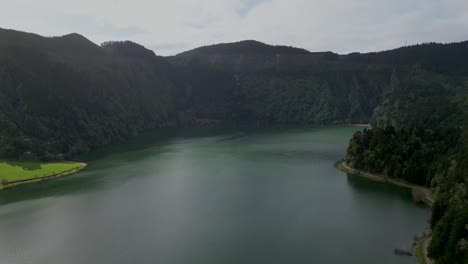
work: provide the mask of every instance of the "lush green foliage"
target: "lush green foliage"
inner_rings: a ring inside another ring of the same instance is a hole
[[[433,230],[433,238],[429,250],[429,254],[432,258],[436,259],[438,264],[461,263],[468,263],[468,144],[465,143],[454,149],[439,165],[439,170],[435,180],[438,184],[438,198],[434,206],[431,222],[431,226]]]
[[[439,159],[444,158],[448,151],[459,143],[459,137],[460,133],[459,129],[451,128],[430,129],[420,126],[410,127],[406,127],[396,131],[393,127],[389,126],[384,129],[379,128],[369,129],[356,133],[350,143],[348,148],[346,161],[350,165],[357,169],[370,172],[384,175],[391,178],[399,178],[420,185],[430,186],[435,173],[432,167],[433,163]]]
[[[468,91],[468,85],[463,78],[450,78],[446,76],[434,74],[423,69],[418,65],[411,67],[408,72],[398,73],[394,72],[390,84],[391,92],[387,99],[375,109],[371,122],[374,127],[383,127],[392,126],[396,128],[419,125],[431,128],[443,126],[447,127],[461,125],[466,121],[464,113],[464,108],[466,107]]]

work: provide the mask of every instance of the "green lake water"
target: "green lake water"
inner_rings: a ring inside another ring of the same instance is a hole
[[[0,192],[0,264],[70,264],[97,263],[101,264],[140,263],[175,264],[212,264],[338,263],[381,264],[416,263],[415,258],[394,256],[394,247],[409,247],[414,234],[420,232],[426,227],[431,212],[426,208],[413,202],[409,191],[397,187],[350,176],[334,168],[333,164],[344,156],[347,144],[357,127],[329,126],[330,127],[285,128],[208,133],[198,132],[172,132],[168,135],[147,135],[137,140],[93,153],[88,168],[80,173],[53,181],[21,186]]]

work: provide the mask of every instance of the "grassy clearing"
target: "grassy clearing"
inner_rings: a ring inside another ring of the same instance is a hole
[[[20,162],[0,161],[0,181],[5,180],[9,182],[13,182],[23,180],[30,180],[32,181],[45,179],[51,177],[55,175],[58,177],[74,173],[80,170],[86,166],[86,164],[75,162],[60,162],[50,163],[28,162]]]

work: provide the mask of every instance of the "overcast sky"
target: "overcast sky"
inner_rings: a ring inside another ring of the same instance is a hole
[[[468,0],[274,0],[89,0],[0,0],[0,27],[32,32],[47,36],[55,36],[75,32],[80,33],[97,44],[109,40],[131,40],[141,44],[161,55],[171,55],[203,45],[249,39],[253,39],[272,44],[290,45],[305,48],[311,51],[334,51],[339,53],[377,51],[422,42],[451,42],[468,40]]]

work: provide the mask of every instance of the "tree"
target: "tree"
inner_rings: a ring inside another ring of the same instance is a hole
[[[3,185],[3,189],[4,187],[5,189],[8,184],[9,183],[8,180],[4,179],[1,181],[1,184]]]

